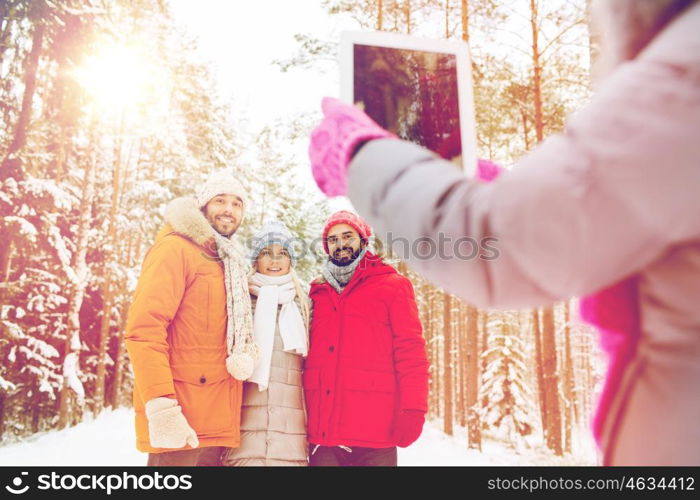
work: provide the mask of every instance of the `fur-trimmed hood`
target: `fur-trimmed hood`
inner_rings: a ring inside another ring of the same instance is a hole
[[[164,217],[165,223],[168,224],[173,231],[191,240],[195,243],[208,249],[215,248],[214,241],[215,231],[204,215],[198,207],[195,199],[191,197],[183,197],[172,200],[166,207]]]
[[[166,207],[164,217],[165,226],[160,231],[157,239],[168,234],[175,233],[193,242],[211,254],[218,255],[217,245],[215,238],[216,232],[199,208],[195,199],[191,197],[181,197],[173,200]],[[231,238],[234,248],[240,258],[244,259],[247,252],[239,238]]]

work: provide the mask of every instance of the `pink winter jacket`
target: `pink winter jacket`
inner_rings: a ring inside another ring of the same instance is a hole
[[[633,345],[624,351],[599,430],[607,464],[700,465],[700,400],[697,396],[700,377],[700,125],[700,4],[696,4],[664,30],[635,60],[622,64],[604,83],[588,105],[570,119],[565,132],[551,137],[521,160],[515,168],[489,184],[469,179],[451,164],[413,144],[391,139],[372,140],[358,152],[349,167],[349,196],[358,212],[372,224],[378,236],[386,241],[450,238],[496,238],[497,258],[471,259],[408,257],[412,268],[477,306],[496,308],[521,308],[538,306],[575,296],[593,295],[617,283],[628,283],[608,304],[620,299],[624,312],[621,316],[630,319],[628,306],[638,307],[638,325],[623,329],[632,337],[609,339],[608,345]]]

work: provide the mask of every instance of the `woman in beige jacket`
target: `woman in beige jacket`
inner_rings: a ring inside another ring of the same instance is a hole
[[[292,235],[282,222],[273,221],[266,224],[254,238],[254,248],[251,256],[255,273],[248,278],[253,310],[254,339],[260,350],[260,359],[254,372],[244,385],[241,415],[241,443],[239,448],[228,450],[223,459],[224,466],[307,466],[306,418],[302,390],[302,363],[308,351],[308,333],[309,311],[307,294],[303,291],[294,270],[295,256],[291,247]]]

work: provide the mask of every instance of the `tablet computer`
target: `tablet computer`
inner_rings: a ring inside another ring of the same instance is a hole
[[[476,141],[471,64],[468,47],[465,42],[453,40],[433,40],[382,32],[342,32],[340,47],[341,100],[358,106],[380,125],[403,139],[419,144],[458,164],[469,176],[476,172]]]

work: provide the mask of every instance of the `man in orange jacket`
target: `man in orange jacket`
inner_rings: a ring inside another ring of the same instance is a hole
[[[223,448],[239,446],[242,382],[249,374],[252,360],[245,358],[246,348],[252,345],[251,311],[246,278],[247,264],[233,237],[243,219],[247,196],[240,183],[228,173],[217,172],[198,190],[196,198],[179,198],[169,204],[165,213],[165,223],[146,255],[127,321],[126,344],[133,367],[135,382],[133,399],[136,416],[137,449],[149,453],[148,465],[162,466],[181,465],[219,465]]]

